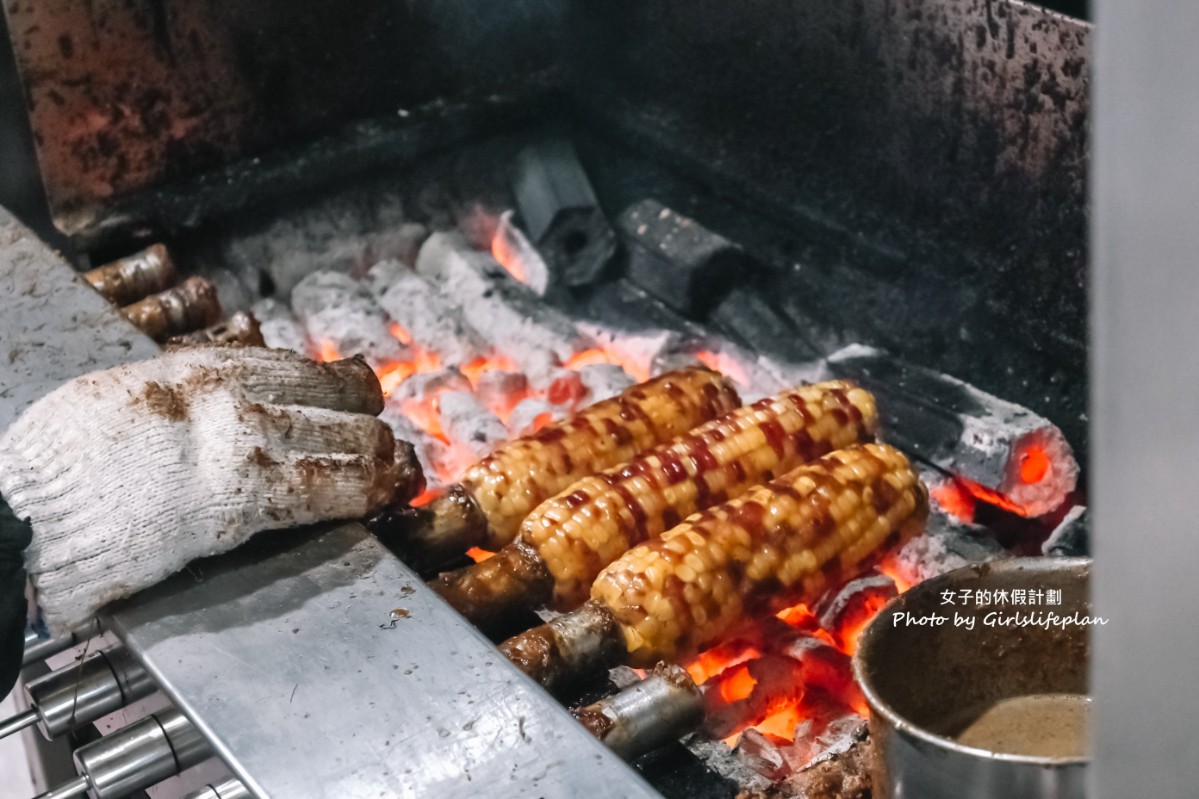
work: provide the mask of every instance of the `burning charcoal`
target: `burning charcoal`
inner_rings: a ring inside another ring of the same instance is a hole
[[[360,239],[362,246],[362,256],[359,262],[368,268],[374,264],[389,260],[401,262],[410,268],[414,266],[420,247],[429,234],[428,229],[423,225],[415,223],[402,223],[393,228],[388,228],[376,233],[367,234]]]
[[[1008,553],[999,545],[984,527],[963,523],[935,506],[931,510],[923,533],[885,556],[879,569],[892,577],[901,589],[963,566],[987,562],[1006,557]]]
[[[202,277],[191,277],[178,286],[148,297],[121,309],[122,314],[147,335],[160,342],[172,336],[188,333],[218,323],[222,314],[215,287],[212,283]]]
[[[533,241],[553,270],[555,283],[570,287],[588,286],[600,278],[616,250],[616,238],[601,209],[593,189],[572,145],[567,141],[558,139],[538,143],[521,151],[516,159],[513,189],[519,211]]]
[[[365,285],[342,273],[323,270],[309,274],[292,291],[292,308],[324,360],[364,355],[373,368],[409,360],[410,354],[390,332],[386,315],[370,295]]]
[[[514,408],[509,416],[507,427],[512,438],[520,438],[531,434],[551,423],[564,418],[567,414],[566,409],[552,405],[540,399],[534,398],[529,398],[522,401]]]
[[[214,258],[228,267],[248,285],[259,287],[262,295],[286,298],[301,280],[317,270],[333,271],[360,276],[375,262],[392,258],[411,262],[427,231],[423,226],[405,223],[402,206],[396,195],[386,195],[369,201],[359,192],[336,194],[276,218],[269,224],[254,230],[237,233],[222,242]]]
[[[799,678],[806,687],[818,689],[840,699],[847,704],[863,703],[862,695],[853,678],[850,657],[840,650],[812,635],[795,634],[782,637],[770,647],[777,654],[791,659],[799,667]]]
[[[1058,427],[1027,409],[999,399],[954,378],[899,361],[879,351],[855,345],[830,356],[827,364],[834,375],[858,380],[878,396],[890,440],[921,459],[969,483],[980,498],[1025,516],[1038,517],[1056,509],[1076,486],[1079,470],[1070,447]]]
[[[852,580],[836,590],[828,593],[818,602],[815,611],[821,626],[835,636],[839,646],[848,651],[854,651],[858,636],[885,604],[898,595],[897,587],[891,578],[875,572]]]
[[[728,669],[704,684],[704,729],[713,738],[723,738],[762,721],[769,716],[787,706],[797,704],[806,691],[802,665],[792,658],[769,654]]]
[[[800,773],[820,758],[843,753],[849,750],[858,738],[864,735],[867,723],[866,719],[837,702],[820,697],[818,692],[813,692],[805,700],[800,710],[803,719],[795,728],[793,741],[782,749],[789,773]]]
[[[404,414],[398,403],[388,401],[378,417],[391,428],[396,439],[410,444],[425,476],[427,488],[433,490],[439,489],[444,485],[434,466],[436,461],[430,448],[433,443],[441,444],[417,428]]]
[[[128,305],[148,296],[168,289],[176,280],[175,266],[164,244],[155,244],[139,252],[84,273],[83,278],[110,302],[119,306]]]
[[[259,320],[263,338],[266,346],[281,349],[288,349],[303,355],[311,355],[312,349],[303,328],[287,306],[273,299],[266,299],[255,303],[252,309],[254,317]]]
[[[442,429],[449,440],[468,449],[474,455],[472,462],[489,454],[499,444],[508,439],[508,432],[500,420],[481,405],[472,394],[466,392],[448,391],[440,394],[438,401],[439,418]]]
[[[803,771],[788,778],[774,790],[753,795],[752,799],[781,799],[785,797],[801,797],[805,799],[869,799],[872,795],[872,776],[874,749],[865,729],[859,728],[854,734],[853,740],[843,752],[831,752],[819,756]]]
[[[528,396],[529,388],[527,379],[523,374],[501,370],[489,370],[481,373],[474,382],[475,395],[479,402],[490,411],[503,420],[509,419],[515,408]]]
[[[368,276],[368,281],[380,307],[400,326],[403,334],[426,351],[434,353],[445,367],[460,366],[486,356],[489,351],[488,345],[462,318],[456,304],[447,299],[432,283],[396,261],[387,261],[375,265]]]
[[[619,394],[635,382],[619,364],[589,364],[581,367],[577,370],[583,385],[586,389],[586,393],[582,401],[589,404],[600,401]]]
[[[686,350],[688,339],[682,334],[675,331],[643,327],[634,332],[606,327],[598,324],[584,322],[579,324],[579,330],[599,344],[601,351],[618,362],[628,374],[638,381],[644,381],[649,375],[671,370],[658,367],[671,353]]]
[[[1077,506],[1071,509],[1042,545],[1042,554],[1064,556],[1086,556],[1090,554],[1089,520],[1086,506]]]
[[[531,289],[537,296],[545,296],[549,281],[549,268],[523,232],[513,221],[513,212],[509,210],[500,216],[491,245],[492,255],[514,278]]]
[[[256,318],[244,312],[237,312],[222,323],[196,332],[170,338],[166,344],[173,346],[188,346],[213,343],[231,346],[266,346],[260,324]]]
[[[754,772],[776,782],[789,775],[790,771],[784,749],[789,742],[776,736],[764,734],[754,729],[748,729],[741,736],[737,746],[737,754]]]
[[[734,281],[743,281],[756,269],[755,264],[738,246],[700,225],[694,220],[676,213],[655,200],[645,199],[627,208],[618,218],[617,226],[628,246],[627,278],[652,294],[676,311],[691,319],[703,318]]]
[[[816,360],[828,350],[821,351],[802,337],[799,331],[774,308],[763,294],[764,289],[746,284],[739,284],[728,290],[709,315],[709,319],[722,330],[749,347],[783,356],[792,361],[801,362]]]
[[[526,287],[516,282],[488,255],[471,250],[459,234],[437,233],[430,237],[421,249],[416,269],[422,276],[436,281],[445,294],[460,302],[463,317],[496,351],[512,358],[534,383],[551,368],[566,361],[575,353],[592,347],[593,343],[581,335],[569,318],[543,303]]]
[[[458,371],[450,369],[433,372],[415,374],[404,381],[390,394],[389,403],[395,402],[415,425],[427,432],[440,434],[441,430],[437,409],[437,401],[440,395],[447,392],[460,392],[469,393],[471,389],[469,381]]]

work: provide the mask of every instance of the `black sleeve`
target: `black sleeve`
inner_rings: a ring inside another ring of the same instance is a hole
[[[28,523],[17,518],[0,498],[0,698],[8,695],[16,681],[22,663],[27,610],[23,551],[31,541],[32,531]]]

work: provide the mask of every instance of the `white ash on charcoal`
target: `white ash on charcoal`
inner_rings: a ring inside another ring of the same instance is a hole
[[[437,400],[438,413],[441,429],[450,441],[469,450],[476,460],[487,456],[500,444],[507,440],[508,432],[500,419],[481,405],[471,393],[456,391],[448,391],[440,394]]]
[[[653,328],[634,331],[621,330],[590,322],[582,322],[577,326],[583,333],[596,342],[602,350],[627,368],[628,372],[641,379],[648,379],[651,375],[670,370],[660,368],[661,361],[673,354],[689,349],[688,342],[692,340],[677,331]]]
[[[564,406],[553,405],[541,399],[535,398],[527,398],[519,403],[513,410],[509,416],[507,424],[509,435],[513,438],[519,438],[533,433],[550,423],[558,421],[566,417],[570,411]]]
[[[549,283],[549,268],[539,252],[528,239],[525,234],[513,221],[514,213],[511,209],[500,215],[490,246],[494,258],[517,280],[528,287],[536,296],[545,296]]]
[[[663,351],[654,363],[654,374],[700,363],[724,374],[736,384],[743,400],[749,403],[792,386],[818,382],[824,379],[823,364],[792,364],[779,361],[749,351],[731,342],[714,337],[706,337],[701,341],[687,340],[668,350]]]
[[[411,444],[425,476],[427,489],[436,490],[445,487],[448,483],[442,479],[437,467],[444,461],[443,444],[432,436],[417,428],[406,415],[398,403],[389,400],[378,417],[390,427],[395,438]]]
[[[292,308],[318,352],[331,346],[341,358],[363,355],[374,368],[409,360],[412,354],[391,334],[387,315],[377,304],[364,284],[345,274],[322,269],[311,274],[296,285],[292,293]]]
[[[436,402],[441,394],[449,392],[469,393],[472,389],[469,380],[455,369],[445,369],[437,371],[415,374],[402,382],[391,394],[388,401],[394,403],[404,411],[415,424],[428,431],[439,429],[437,418]]]
[[[290,350],[306,356],[314,355],[314,350],[303,327],[287,305],[276,300],[268,298],[256,302],[252,307],[252,313],[259,321],[263,338],[267,347]]]
[[[854,344],[828,357],[827,366],[833,376],[856,380],[877,395],[883,424],[896,445],[946,473],[998,494],[1002,505],[1025,517],[1039,517],[1059,508],[1078,483],[1079,469],[1071,448],[1058,427],[1031,410],[1000,399],[956,378],[905,362],[872,348]]]
[[[389,260],[377,264],[371,268],[366,280],[380,307],[423,350],[434,353],[445,367],[461,366],[486,356],[490,350],[486,342],[463,319],[456,303],[448,299],[435,285],[396,260]]]
[[[530,390],[527,378],[521,373],[494,369],[481,372],[474,382],[475,396],[482,405],[502,420],[507,420],[519,404],[527,398]]]
[[[461,235],[452,233],[435,233],[423,245],[417,260],[416,271],[423,276],[437,282],[442,291],[459,302],[463,318],[498,352],[512,359],[536,386],[543,384],[547,372],[566,361],[575,353],[592,348],[594,344],[581,334],[568,317],[541,302],[530,290],[513,279],[490,255],[472,250]]]
[[[270,223],[255,230],[236,232],[224,239],[214,257],[240,277],[246,285],[260,287],[261,293],[286,299],[297,284],[312,272],[323,269],[361,276],[374,262],[391,258],[412,263],[420,244],[429,233],[423,226],[406,221],[402,203],[397,195],[385,192],[368,194],[358,191],[331,196],[311,205],[274,218]]]
[[[634,380],[619,364],[590,364],[579,367],[577,371],[586,392],[585,396],[581,399],[581,404],[589,405],[615,396],[634,384]]]
[[[770,761],[785,762],[781,753],[771,751],[766,755],[764,763],[747,756],[738,749],[733,749],[720,740],[712,740],[698,733],[683,737],[681,741],[685,748],[698,758],[712,771],[742,788],[742,795],[763,796],[775,786],[775,780],[768,775],[772,772]],[[749,731],[741,736],[743,741],[750,734],[757,731]]]
[[[937,502],[933,500],[923,534],[913,538],[901,547],[885,556],[880,565],[880,570],[893,577],[902,585],[910,586],[960,567],[1002,559],[1010,556],[985,527],[963,522],[945,511]],[[928,474],[922,470],[921,475],[927,485],[934,485]]]

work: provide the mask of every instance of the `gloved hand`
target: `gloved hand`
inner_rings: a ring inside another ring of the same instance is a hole
[[[162,580],[192,560],[231,549],[257,531],[334,519],[363,517],[390,502],[406,469],[395,463],[395,443],[390,428],[374,417],[384,406],[378,380],[360,359],[320,364],[283,350],[213,347],[180,349],[155,359],[86,375],[67,383],[26,410],[0,440],[0,492],[18,517],[30,519],[34,533],[25,561],[48,625],[56,634],[80,624],[104,604]]]

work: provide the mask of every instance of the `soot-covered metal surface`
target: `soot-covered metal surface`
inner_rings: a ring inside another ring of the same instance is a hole
[[[1048,415],[1085,451],[1086,186],[1090,26],[1026,4],[1007,0],[780,0],[729,11],[727,4],[705,0],[655,0],[577,7],[575,28],[589,30],[575,72],[575,90],[586,116],[656,158],[673,164],[786,228],[774,253],[792,261],[790,269],[769,276],[771,294],[786,316],[826,325],[958,376]],[[741,236],[732,217],[714,218],[695,212],[702,223],[750,248],[766,243]]]
[[[399,114],[438,99],[484,96],[527,81],[532,74],[551,68],[556,58],[557,4],[549,0],[524,0],[486,7],[455,1],[424,3],[351,1],[342,3],[280,1],[192,3],[167,0],[20,1],[6,4],[11,37],[22,72],[43,174],[59,226],[72,234],[86,229],[116,200],[152,186],[163,186],[262,152],[332,132],[351,120]]]

